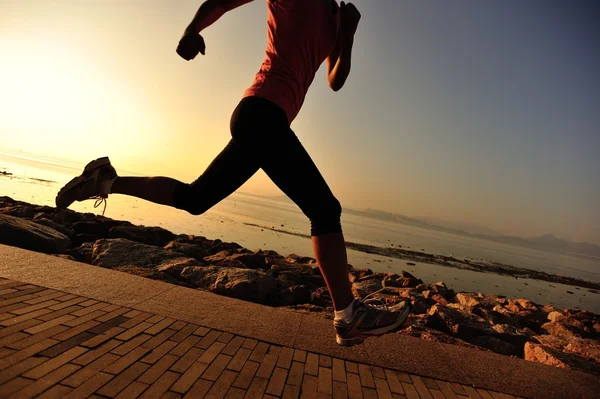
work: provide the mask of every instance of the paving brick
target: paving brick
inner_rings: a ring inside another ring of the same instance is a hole
[[[143,322],[154,315],[147,313],[142,313],[121,324],[120,326],[126,329],[129,329],[134,327]],[[123,316],[127,317],[127,313]],[[149,322],[148,325],[149,327]]]
[[[103,309],[108,312],[104,315],[96,318],[96,320],[102,322],[102,323],[107,322],[117,317],[121,317],[125,321],[130,319],[122,315],[130,310],[128,308],[122,307],[118,307],[118,308],[110,311],[108,311],[108,308]]]
[[[379,399],[392,399],[392,394],[386,380],[376,377],[375,379],[375,383],[377,392]]]
[[[10,355],[16,352],[17,351],[12,349],[1,347],[0,348],[0,358]]]
[[[215,382],[207,394],[205,398],[208,399],[220,399],[224,398],[232,383],[236,379],[237,373],[229,370],[225,370]]]
[[[318,382],[318,392],[327,394],[332,395],[332,369],[324,367],[319,367]]]
[[[90,306],[85,304],[89,301],[87,301],[79,304],[79,305],[84,307],[85,308],[72,313],[71,314],[78,317],[84,316],[99,310],[103,310],[105,315],[107,312],[102,309],[106,308],[111,305],[107,303],[95,301],[96,303]]]
[[[345,382],[337,381],[333,381],[333,399],[347,399],[348,397],[348,388]]]
[[[165,329],[175,322],[175,320],[170,318],[166,318],[150,327],[146,330],[145,329],[144,333],[152,335],[155,335],[159,333]]]
[[[117,316],[106,321],[102,321],[98,318],[94,319],[101,324],[100,324],[95,327],[91,328],[89,331],[95,334],[101,334],[113,328],[118,326],[128,320],[125,316]],[[122,326],[123,330],[125,330]]]
[[[191,335],[187,337],[182,341],[174,348],[170,351],[170,353],[177,356],[181,356],[184,354],[198,342],[201,338],[198,336]]]
[[[137,347],[126,355],[122,357],[114,363],[103,370],[105,372],[113,374],[116,374],[121,372],[145,355],[151,350],[146,348],[141,347]]]
[[[233,339],[228,342],[226,346],[223,350],[222,353],[224,354],[233,356],[238,350],[242,345],[245,339],[245,338],[239,336],[235,336]]]
[[[106,314],[107,313],[100,310],[98,310],[83,316],[74,318],[74,319],[64,322],[63,324],[68,326],[71,327],[75,327],[83,324],[89,322],[93,322],[95,326],[101,323],[92,319],[94,319],[99,316]]]
[[[240,371],[246,362],[249,358],[251,353],[251,349],[241,347],[236,353],[231,361],[228,365],[227,368],[234,371]]]
[[[47,349],[40,353],[40,355],[50,357],[54,357],[77,346],[83,342],[91,338],[94,335],[89,333],[85,332],[64,341],[52,347]],[[84,349],[87,351],[87,348]]]
[[[247,389],[251,384],[254,377],[259,367],[259,363],[251,361],[247,361],[243,366],[239,374],[233,384],[233,386],[238,387],[243,389]]]
[[[104,310],[106,312],[112,312],[119,309],[122,309],[123,307],[118,305],[112,304],[113,305],[109,305],[101,309]]]
[[[175,383],[170,389],[175,392],[185,394],[200,377],[204,371],[208,368],[208,364],[198,362],[194,362],[186,371]]]
[[[50,359],[36,367],[23,374],[23,377],[34,379],[39,379],[49,373],[74,359],[87,351],[86,348],[79,347],[75,347],[57,356]]]
[[[266,355],[269,348],[268,344],[264,342],[259,342],[255,347],[252,352],[249,359],[250,360],[258,362],[261,362]]]
[[[313,399],[317,397],[318,382],[318,378],[316,376],[310,375],[305,374],[301,390],[302,394],[301,398],[311,398]]]
[[[198,329],[198,326],[194,324],[188,324],[180,330],[176,334],[171,337],[172,340],[176,342],[181,342],[189,336],[193,334],[192,333]],[[200,340],[198,339],[195,341],[197,342]]]
[[[434,399],[446,399],[445,395],[439,390],[435,389],[431,389],[429,390]],[[474,399],[476,399],[473,397],[468,397]],[[406,398],[404,395],[403,398]],[[479,398],[481,398],[480,395]]]
[[[48,359],[42,357],[38,358],[30,357],[0,371],[0,385],[5,383],[27,371],[33,368],[46,361]]]
[[[36,397],[36,399],[62,399],[66,396],[71,392],[72,392],[72,388],[61,385],[56,385],[51,388],[39,396]]]
[[[123,356],[135,348],[141,345],[145,342],[151,338],[151,335],[141,334],[117,347],[111,352],[118,355]]]
[[[202,378],[211,381],[216,381],[227,365],[232,358],[233,357],[227,355],[219,354],[216,358],[210,365],[207,369],[202,376]]]
[[[176,321],[176,322],[172,324],[169,328],[173,329],[177,331],[181,330],[187,323],[183,321]]]
[[[214,342],[199,358],[198,361],[201,362],[209,364],[216,358],[221,351],[226,345],[223,343],[218,342]]]
[[[170,370],[180,373],[184,373],[191,365],[197,361],[200,356],[204,353],[204,350],[196,348],[192,348],[184,354],[173,366],[171,366]]]
[[[375,389],[366,387],[362,387],[363,397],[366,399],[378,399],[377,392]],[[419,398],[414,398],[417,399]]]
[[[23,296],[19,297],[15,297],[7,299],[0,300],[0,309],[4,312],[3,308],[16,303],[20,303],[26,300],[36,298],[39,296],[32,294]],[[24,304],[23,303],[23,307],[28,305]]]
[[[467,386],[463,385],[463,387],[467,393],[470,398],[475,399],[483,399],[481,395],[477,392],[477,390],[470,386]],[[437,387],[437,382],[436,385]]]
[[[24,330],[26,333],[33,334],[43,331],[60,324],[63,324],[75,318],[74,316],[69,315],[65,315],[58,318],[45,322],[38,324]]]
[[[361,364],[358,365],[358,366],[361,383],[362,386],[365,387],[375,388],[375,384],[374,381],[369,365]]]
[[[124,332],[114,338],[121,340],[126,341],[131,339],[137,335],[140,334],[149,327],[153,325],[152,324],[147,322],[141,322],[135,326],[124,331]],[[127,323],[124,323],[120,326],[126,329],[125,324]]]
[[[40,309],[29,313],[18,316],[13,316],[4,320],[0,321],[0,325],[7,327],[15,325],[28,320],[36,318],[38,316],[51,312],[50,310],[46,309]]]
[[[193,335],[204,336],[210,331],[210,329],[206,327],[200,326],[193,332]]]
[[[74,298],[49,307],[49,309],[54,310],[60,310],[69,307],[73,305],[76,305],[86,300],[86,298],[80,297],[74,297]]]
[[[346,382],[346,372],[344,362],[342,359],[334,358],[332,363],[333,379],[335,381]]]
[[[463,395],[468,396],[467,392],[465,391],[461,385],[453,382],[448,382],[448,383],[453,391],[458,395]],[[415,379],[415,377],[410,377],[413,378],[413,382]],[[416,377],[416,378],[420,379],[420,377]]]
[[[433,398],[425,384],[421,378],[422,377],[412,375],[411,378],[413,380],[413,384],[417,390],[419,394],[419,396],[423,399],[433,399]]]
[[[270,378],[273,370],[277,362],[278,354],[268,353],[263,359],[258,370],[256,374],[257,377],[268,379]]]
[[[116,397],[116,399],[134,399],[138,397],[148,388],[147,384],[137,382],[133,382]]]
[[[146,363],[153,364],[161,358],[177,345],[177,343],[173,341],[167,341],[162,344],[156,348],[152,350],[148,348],[140,347],[151,351],[148,355],[141,359],[141,361]]]
[[[282,399],[299,399],[300,395],[300,387],[288,385],[286,385],[283,392]]]
[[[293,360],[296,361],[301,362],[305,362],[306,360],[307,353],[305,350],[295,349],[294,350],[294,355]]]
[[[354,373],[347,372],[346,376],[347,378],[348,394],[349,398],[354,399],[361,398],[363,397],[361,384],[359,375]]]
[[[152,349],[156,348],[164,342],[168,340],[171,336],[175,334],[177,332],[174,330],[169,329],[162,331],[157,335],[156,335],[148,341],[141,345],[143,346]]]
[[[28,304],[20,302],[16,302],[2,307],[0,307],[0,313],[5,313],[10,312],[13,310],[22,308],[28,306]]]
[[[95,327],[100,324],[98,321],[90,320],[83,323],[80,323],[67,330],[52,337],[59,340],[65,340],[75,336],[81,333],[89,330]]]
[[[38,320],[45,321],[49,321],[57,318],[64,315],[70,314],[71,312],[83,309],[82,307],[77,305],[73,305],[59,310],[54,310],[51,312],[37,317]]]
[[[170,387],[179,377],[180,374],[169,371],[165,373],[141,395],[140,398],[149,399],[160,398]]]
[[[287,381],[287,384],[292,386],[301,387],[304,373],[304,368],[305,366],[303,362],[294,361],[291,366]]]
[[[255,377],[252,381],[251,385],[248,389],[245,399],[258,399],[262,398],[268,384],[268,380],[260,377]]]
[[[82,346],[90,348],[95,348],[109,340],[115,336],[121,333],[124,329],[120,327],[114,327],[109,330],[103,333],[91,338],[88,340],[83,342],[81,345]],[[121,344],[121,341],[113,340],[117,342],[117,345]]]
[[[396,372],[397,375],[399,380],[402,382],[406,382],[407,383],[412,384],[412,380],[408,374],[403,372],[398,372],[400,371]]]
[[[246,339],[242,345],[242,347],[253,350],[256,346],[258,342],[256,339],[246,338]]]
[[[51,290],[47,290],[43,292],[39,292],[38,294],[43,294],[35,298],[23,301],[24,303],[31,304],[31,305],[36,304],[47,301],[51,299],[55,299],[59,302],[62,302],[58,299],[65,294],[64,293],[59,291]]]
[[[179,394],[175,393],[171,391],[167,391],[159,398],[162,399],[180,399],[182,396]]]
[[[150,367],[144,374],[137,379],[140,382],[148,384],[152,384],[172,366],[178,359],[178,357],[170,354],[167,354],[164,356]]]
[[[32,380],[20,377],[16,377],[5,383],[0,385],[0,397],[4,398],[8,397],[12,394],[22,389],[33,382]]]
[[[30,319],[14,325],[0,329],[0,338],[10,335],[16,332],[19,332],[28,328],[41,324],[42,322],[38,320],[34,319]]]
[[[391,392],[394,393],[400,394],[404,395],[404,390],[395,372],[391,370],[387,369],[385,371],[387,381]]]
[[[142,314],[143,312],[138,310],[132,309],[123,315],[131,319],[136,317]]]
[[[430,389],[434,389],[439,390],[439,387],[434,379],[426,377],[422,377],[422,379],[426,386]]]
[[[201,349],[206,349],[210,347],[218,338],[221,334],[221,332],[214,330],[212,330],[206,334],[195,346]],[[224,348],[225,344],[223,344]]]
[[[109,397],[115,397],[126,390],[126,388],[149,368],[148,365],[140,362],[136,362],[125,370],[125,371],[116,376],[109,382],[96,392],[99,393],[97,394]],[[145,388],[149,385],[143,384]]]
[[[32,398],[40,394],[54,385],[58,384],[62,380],[79,369],[81,367],[71,364],[65,364],[59,368],[30,384],[14,394],[17,398]]]
[[[281,396],[283,392],[286,380],[288,374],[288,370],[284,368],[276,367],[274,370],[271,378],[265,392],[270,395]]]
[[[16,315],[22,315],[42,309],[56,304],[61,302],[59,302],[51,299],[52,300],[48,300],[34,304],[30,306],[14,310],[10,313],[14,313]],[[46,313],[50,313],[53,311],[49,309],[48,309]]]
[[[200,379],[198,379],[192,386],[184,397],[184,399],[189,399],[204,398],[204,397],[211,387],[213,383],[212,381],[208,381]]]
[[[479,395],[484,399],[494,399],[492,395],[487,391],[486,390],[477,388],[478,389],[476,389]]]
[[[419,399],[420,397],[414,385],[404,382],[402,382],[402,385],[405,392],[406,397],[409,399]]]
[[[75,359],[70,363],[72,363],[84,366],[99,358],[113,349],[118,346],[122,342],[115,340],[111,340],[96,348],[91,350],[79,357]]]
[[[278,358],[277,365],[275,366],[280,367],[286,369],[290,368],[293,357],[294,352],[293,348],[285,347],[283,347],[280,354]]]
[[[110,374],[99,372],[91,378],[79,386],[63,399],[83,399],[87,398],[111,380],[114,376]]]
[[[3,295],[3,298],[8,299],[12,299],[21,298],[21,302],[22,301],[24,297],[47,290],[47,289],[43,287],[39,287],[31,286],[30,288],[22,289],[21,290],[22,285],[21,287],[17,286],[18,287],[15,287],[18,291],[11,293]],[[40,296],[39,293],[38,295],[34,295],[36,296]],[[29,299],[31,298],[26,298]]]
[[[332,366],[332,358],[329,356],[323,355],[319,355],[319,366],[322,367],[331,368]]]
[[[68,294],[63,292],[61,296],[55,298],[58,300],[62,302],[68,301],[72,299],[78,298],[78,296],[74,294]]]
[[[224,343],[229,343],[234,336],[234,335],[228,332],[224,332],[219,336],[218,341]]]
[[[316,354],[312,353],[308,353],[305,365],[304,372],[306,374],[314,376],[318,376],[319,366],[319,356]]]
[[[108,353],[76,372],[66,379],[61,382],[63,384],[70,387],[76,388],[80,385],[85,382],[99,372],[104,368],[111,364],[119,358],[118,356],[113,354]]]
[[[51,346],[55,345],[58,341],[50,339],[45,339],[45,340],[23,349],[16,352],[5,357],[0,359],[0,370],[3,370],[15,364],[20,362],[25,359],[38,353]]]
[[[27,338],[31,335],[24,333],[20,332],[16,332],[12,334],[4,337],[0,339],[0,347],[11,347],[10,345]]]
[[[449,383],[448,383],[444,381],[437,381],[438,385],[440,389],[448,399],[457,399],[457,397]]]
[[[243,399],[245,394],[246,394],[246,391],[242,389],[234,387],[231,387],[227,392],[225,399]]]

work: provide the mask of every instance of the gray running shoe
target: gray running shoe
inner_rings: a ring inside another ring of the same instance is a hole
[[[384,306],[372,305],[367,303],[363,300],[355,300],[352,319],[348,322],[338,319],[334,320],[334,327],[336,331],[336,343],[342,346],[351,346],[362,343],[367,336],[378,336],[392,331],[400,326],[406,319],[410,312],[410,307],[409,303],[405,302],[394,306],[394,310],[390,310]]]
[[[106,190],[106,183],[118,176],[108,157],[103,157],[90,162],[86,166],[82,174],[74,178],[61,189],[57,195],[55,200],[57,208],[68,208],[74,201],[82,201],[92,199],[96,199],[95,207],[99,206],[103,202],[106,209],[106,199],[109,193]]]

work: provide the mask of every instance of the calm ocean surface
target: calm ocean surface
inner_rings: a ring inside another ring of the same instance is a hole
[[[309,235],[309,222],[293,203],[239,192],[232,195],[201,216],[194,216],[182,211],[121,195],[113,195],[109,198],[105,216],[147,226],[160,226],[176,233],[194,234],[239,244],[252,250],[260,248],[274,250],[283,255],[294,253],[305,256],[313,256],[309,239],[247,225],[252,224]],[[510,265],[600,282],[600,259],[552,253],[462,236],[435,230],[382,221],[346,213],[341,216],[346,241],[383,247],[400,246],[413,250],[462,258],[494,261]],[[368,267],[375,271],[396,272],[406,270],[427,282],[443,281],[456,291],[469,291],[503,295],[512,298],[526,298],[538,303],[551,303],[560,308],[580,308],[600,313],[600,295],[590,292],[586,289],[541,281],[514,278],[487,273],[459,270],[432,264],[407,265],[405,260],[380,256],[348,250],[349,263],[356,267]],[[36,204],[53,206],[56,193],[70,179],[81,172],[83,165],[72,165],[0,151],[0,171],[12,172],[13,176],[0,176],[0,195]],[[92,200],[72,205],[72,210],[101,214],[102,208],[94,208]]]

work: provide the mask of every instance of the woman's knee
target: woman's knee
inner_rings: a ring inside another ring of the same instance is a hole
[[[341,222],[341,218],[342,208],[340,202],[333,196],[326,201],[320,202],[318,207],[311,211],[308,215],[311,225],[311,236],[338,233],[342,233]]]
[[[195,188],[190,184],[182,183],[174,190],[172,203],[174,207],[178,209],[184,210],[193,215],[200,215],[206,212],[210,208],[205,204],[203,204],[196,192]]]

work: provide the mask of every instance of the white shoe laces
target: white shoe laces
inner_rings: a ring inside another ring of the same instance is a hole
[[[99,195],[97,196],[90,197],[90,199],[95,199],[94,208],[96,208],[100,206],[101,204],[105,204],[104,205],[102,213],[102,216],[104,216],[106,208],[107,202],[106,198]]]

